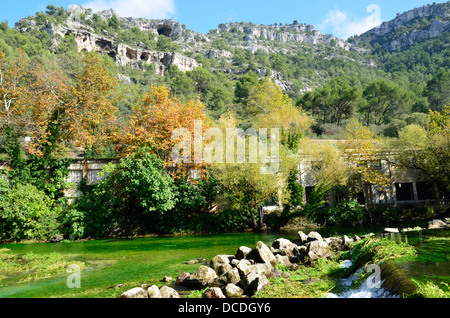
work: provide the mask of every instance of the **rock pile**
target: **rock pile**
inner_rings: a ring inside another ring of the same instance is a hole
[[[202,265],[193,273],[183,273],[178,276],[175,282],[175,288],[184,288],[190,290],[206,290],[203,294],[203,298],[226,298],[251,297],[265,288],[269,283],[269,278],[277,273],[275,266],[284,265],[293,270],[297,269],[299,263],[308,264],[321,258],[326,259],[332,256],[333,252],[351,249],[351,243],[362,238],[356,237],[351,239],[347,236],[324,238],[317,232],[311,232],[307,235],[300,231],[296,240],[292,242],[284,238],[276,239],[270,248],[263,242],[258,242],[254,248],[243,246],[238,249],[235,255],[217,255],[206,265]],[[145,288],[145,286],[132,289],[119,296],[121,298],[179,298],[177,291],[173,288],[165,286],[160,289],[155,285]]]
[[[261,241],[256,244],[255,248],[243,246],[238,249],[235,255],[217,255],[209,262],[202,258],[185,263],[188,264],[203,264],[192,274],[187,272],[180,274],[174,282],[176,288],[165,286],[159,288],[155,285],[149,287],[145,286],[134,288],[122,294],[118,298],[181,298],[175,288],[192,290],[205,290],[202,297],[207,298],[227,298],[252,297],[266,287],[269,283],[269,278],[280,275],[280,271],[274,267],[278,265],[283,265],[293,271],[298,269],[299,264],[308,265],[319,259],[330,259],[335,252],[351,250],[353,241],[354,242],[376,234],[372,233],[360,237],[356,236],[349,238],[348,236],[323,238],[319,233],[312,231],[308,235],[299,230],[297,239],[293,241],[282,238],[278,239],[269,247]],[[450,222],[449,218],[444,221],[440,220],[429,221],[428,228],[401,229],[401,232],[447,228]],[[399,228],[386,228],[380,236],[399,234]],[[167,283],[173,281],[165,276],[164,281]]]

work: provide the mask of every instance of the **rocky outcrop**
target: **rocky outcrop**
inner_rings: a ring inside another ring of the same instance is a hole
[[[420,7],[400,14],[394,19],[383,23],[379,26],[355,38],[353,43],[358,44],[362,42],[379,43],[387,50],[393,51],[406,48],[416,43],[437,37],[445,32],[450,31],[450,2],[430,5]]]
[[[216,31],[216,33],[227,32],[241,32],[243,35],[243,41],[256,44],[260,40],[266,40],[282,42],[290,42],[314,44],[321,44],[337,46],[347,50],[350,50],[351,45],[345,41],[335,37],[332,35],[323,35],[320,31],[316,30],[314,26],[305,24],[292,24],[283,26],[279,25],[262,25],[250,23],[228,23],[219,25],[219,27]]]
[[[77,16],[84,14],[86,15],[85,20],[92,19],[92,13],[88,13],[85,8],[75,5],[68,8],[69,17],[64,24],[60,24],[50,23],[41,28],[49,34],[52,40],[52,49],[56,48],[64,37],[73,35],[79,51],[96,52],[108,55],[114,59],[116,63],[122,66],[128,65],[132,68],[139,69],[143,69],[145,65],[154,65],[157,75],[164,75],[166,70],[172,65],[176,65],[178,69],[184,72],[193,70],[201,66],[196,60],[175,52],[167,52],[151,51],[133,47],[123,44],[109,38],[106,33],[101,35],[97,34],[89,27],[79,22]],[[137,27],[144,31],[154,33],[156,37],[160,35],[175,37],[179,36],[183,34],[182,26],[177,22],[173,20],[150,20],[138,18],[123,18],[118,16],[123,28],[128,28]],[[29,32],[34,29],[39,29],[39,27],[34,19],[27,19],[27,27],[23,28],[22,20],[16,23],[16,28],[21,32]],[[107,20],[115,14],[114,10],[106,10],[97,13],[102,19]]]

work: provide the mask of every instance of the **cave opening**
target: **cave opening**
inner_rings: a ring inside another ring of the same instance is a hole
[[[172,29],[168,27],[164,26],[162,27],[161,27],[157,29],[158,35],[170,36],[172,32]]]
[[[137,56],[137,52],[129,48],[127,48],[126,51],[126,56],[128,59],[135,60]]]
[[[110,51],[112,48],[112,43],[109,41],[101,39],[100,39],[96,41],[96,46],[100,48],[101,50]]]
[[[149,55],[148,53],[143,52],[141,55],[140,59],[143,61],[148,61],[150,56]]]

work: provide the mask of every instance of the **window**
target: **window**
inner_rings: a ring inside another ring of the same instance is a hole
[[[420,182],[416,184],[417,188],[418,200],[431,200],[435,199],[434,185],[426,183]]]
[[[99,175],[100,172],[102,172],[102,170],[90,170],[88,174],[89,185],[95,185],[102,179]]]
[[[311,194],[314,189],[314,187],[305,187],[305,193],[307,202],[308,201]]]
[[[71,171],[69,176],[68,181],[70,183],[74,183],[78,185],[81,183],[83,176],[83,175],[82,171],[78,170],[73,170],[75,171]]]
[[[396,185],[395,183],[397,201],[414,201],[413,183],[397,183]]]

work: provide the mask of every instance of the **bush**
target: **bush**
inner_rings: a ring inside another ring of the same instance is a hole
[[[363,223],[365,215],[365,211],[356,200],[351,201],[342,201],[337,207],[333,207],[327,204],[309,204],[305,207],[304,212],[305,216],[313,221],[323,225],[334,226],[332,225],[347,226],[355,225]]]
[[[135,154],[123,159],[117,164],[108,164],[103,171],[104,178],[92,189],[84,194],[77,202],[77,208],[84,213],[85,230],[87,235],[98,237],[107,236],[113,232],[118,230],[117,234],[127,235],[166,232],[167,228],[165,222],[177,222],[178,217],[174,214],[169,216],[168,212],[176,206],[174,181],[164,168],[161,160],[155,156],[148,153],[148,149],[141,149]]]
[[[51,208],[52,203],[49,197],[42,191],[38,190],[35,186],[26,184],[17,184],[11,188],[4,187],[5,180],[1,182],[3,183],[0,199],[0,239],[8,241],[33,240],[46,240],[57,234],[58,230],[57,212]]]

